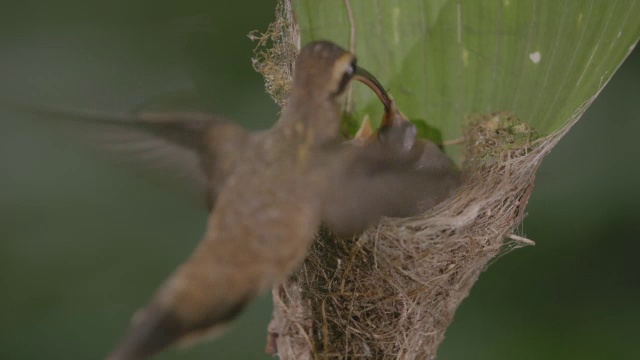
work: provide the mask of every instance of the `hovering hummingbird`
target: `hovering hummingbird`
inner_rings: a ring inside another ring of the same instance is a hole
[[[424,167],[419,163],[440,163],[444,154],[430,147],[426,150],[416,138],[416,128],[402,116],[384,89],[373,76],[356,64],[355,56],[331,42],[317,40],[304,47],[297,58],[289,102],[277,123],[269,130],[252,133],[218,116],[206,113],[178,112],[145,112],[121,117],[51,108],[26,109],[43,115],[97,123],[135,133],[134,137],[157,142],[164,152],[181,159],[176,164],[188,173],[194,184],[207,195],[210,214],[203,238],[192,254],[160,287],[147,305],[135,314],[128,332],[107,360],[131,360],[149,357],[173,344],[189,342],[207,335],[217,335],[255,297],[287,277],[303,260],[320,224],[339,234],[354,234],[362,231],[383,216],[407,216],[425,208],[418,204],[425,199],[443,200],[458,184],[458,176],[451,166]],[[346,88],[353,78],[367,84],[380,98],[386,110],[382,128],[368,139],[358,144],[344,142],[340,133],[341,109]]]

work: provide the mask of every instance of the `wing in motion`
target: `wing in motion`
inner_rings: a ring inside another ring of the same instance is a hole
[[[323,222],[333,232],[344,235],[349,235],[361,232],[384,216],[389,217],[403,217],[412,216],[430,209],[448,197],[460,185],[460,175],[453,163],[440,148],[430,141],[416,138],[417,130],[397,109],[394,102],[390,102],[381,127],[377,132],[372,132],[369,121],[364,121],[354,140],[342,151],[351,153],[341,158],[349,159],[339,166],[343,168],[335,173],[334,185],[328,189],[323,212]]]
[[[203,112],[174,111],[162,112],[143,111],[132,114],[111,114],[87,110],[77,110],[51,106],[36,106],[14,103],[2,105],[44,120],[53,120],[61,123],[65,130],[70,130],[82,141],[107,153],[116,155],[116,160],[123,160],[139,168],[147,169],[178,182],[194,194],[200,197],[206,193],[207,204],[210,210],[222,185],[250,137],[250,133],[243,128],[220,116]]]

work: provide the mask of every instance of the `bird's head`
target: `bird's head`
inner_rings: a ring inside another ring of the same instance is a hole
[[[292,92],[296,96],[300,96],[307,99],[314,98],[322,101],[331,100],[338,102],[345,93],[349,83],[353,79],[361,81],[371,88],[380,98],[385,106],[391,103],[388,96],[382,86],[369,72],[362,68],[357,66],[356,58],[354,54],[329,41],[314,41],[303,47],[296,61]]]

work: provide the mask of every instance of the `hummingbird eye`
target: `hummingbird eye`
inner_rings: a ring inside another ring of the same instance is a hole
[[[353,77],[355,73],[356,69],[356,60],[354,59],[349,65],[346,70],[343,74],[341,79],[337,90],[334,94],[334,95],[338,95],[344,92],[348,83]]]

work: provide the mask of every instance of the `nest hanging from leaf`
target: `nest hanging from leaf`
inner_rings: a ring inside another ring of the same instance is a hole
[[[467,295],[480,274],[493,259],[515,248],[533,243],[512,233],[522,220],[527,202],[532,190],[536,171],[544,157],[587,108],[588,102],[572,116],[568,126],[549,136],[538,139],[534,130],[507,113],[478,115],[468,120],[465,133],[466,159],[463,168],[463,184],[453,196],[425,214],[403,219],[385,219],[377,226],[352,239],[339,238],[321,230],[303,265],[283,284],[273,290],[274,308],[266,351],[285,360],[366,358],[383,359],[433,359],[458,306]],[[255,66],[265,75],[268,84],[281,84],[277,89],[267,88],[279,104],[285,104],[288,91],[285,85],[290,80],[293,58],[290,50],[299,37],[285,34],[299,34],[288,1],[281,1],[276,12],[277,20],[269,29],[277,36],[265,35],[276,42],[270,50],[257,50],[262,65]],[[284,70],[273,70],[284,55]]]
[[[505,113],[478,117],[467,133],[468,145],[463,184],[456,194],[425,214],[405,219],[385,219],[380,225],[353,239],[339,239],[325,232],[320,233],[302,267],[284,284],[274,291],[274,319],[270,327],[281,359],[347,358],[360,357],[380,359],[433,359],[457,308],[481,273],[494,258],[515,248],[528,244],[526,240],[511,234],[522,220],[538,166],[565,131],[543,139],[534,140],[534,132]]]

